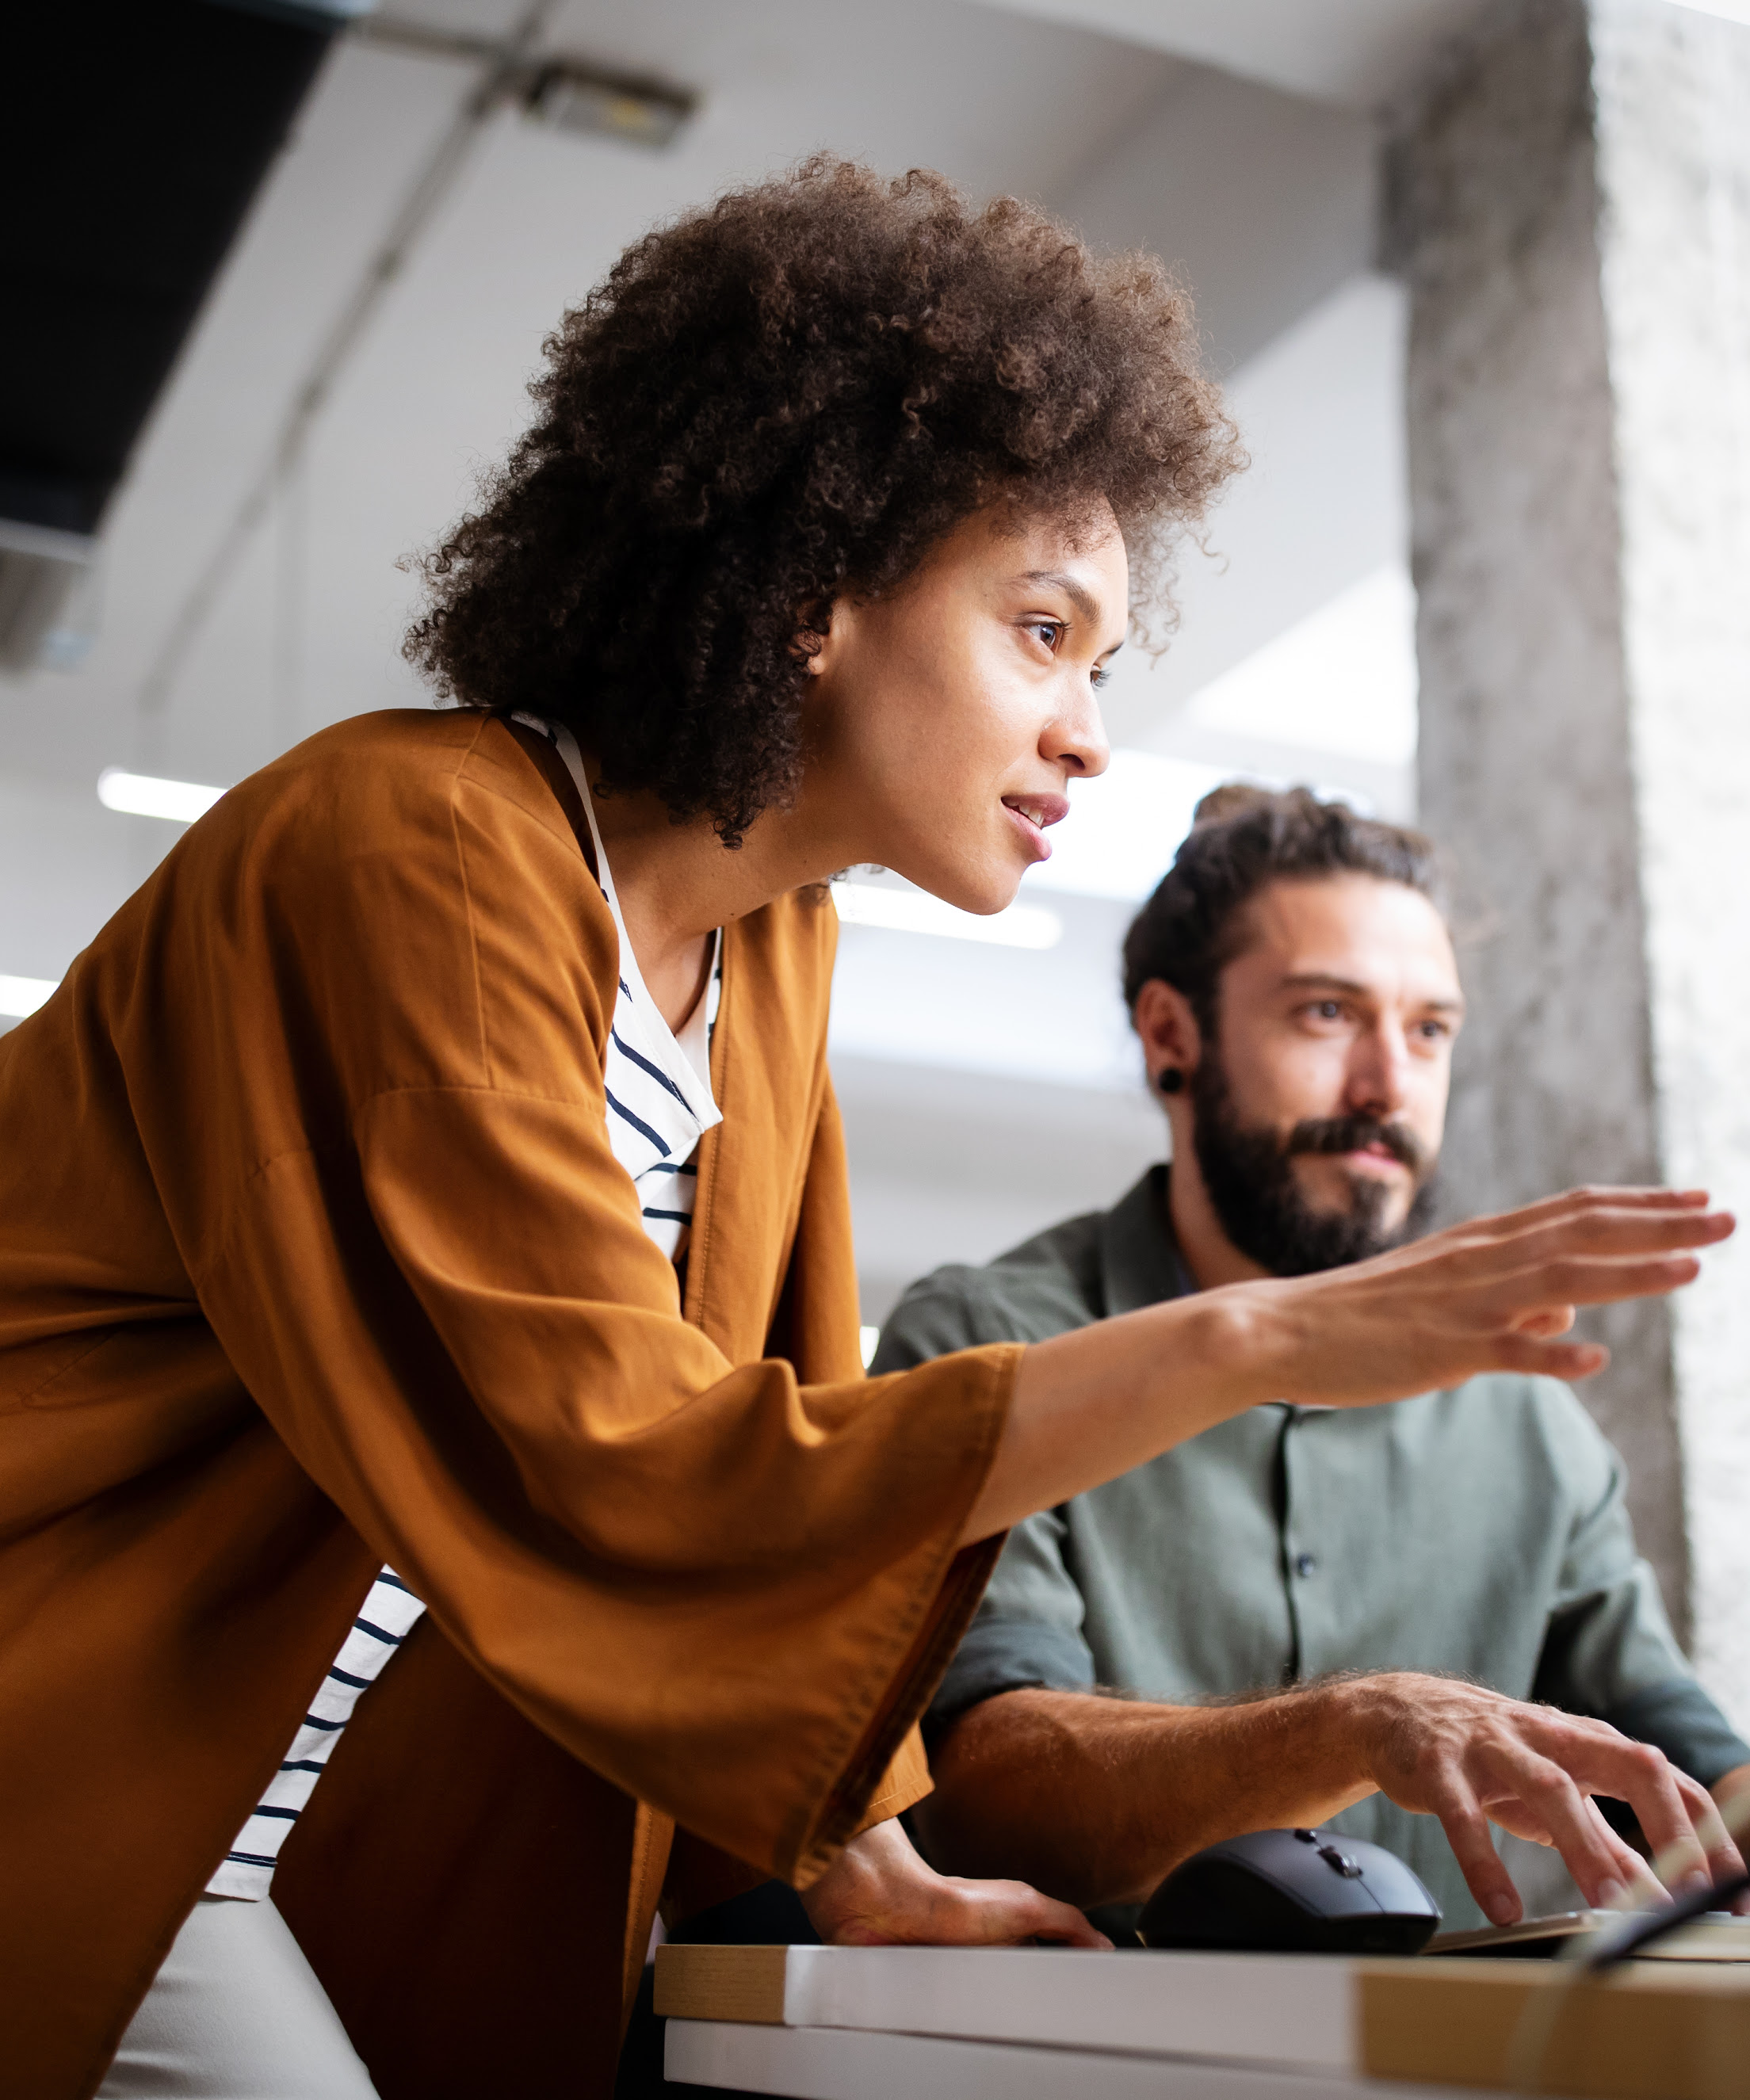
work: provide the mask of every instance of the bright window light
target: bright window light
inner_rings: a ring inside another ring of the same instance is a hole
[[[111,766],[101,772],[96,786],[99,799],[108,809],[190,824],[205,814],[226,791],[223,788],[138,774]]]
[[[1726,20],[1750,24],[1750,0],[1677,0],[1677,3],[1695,11],[1712,15]]]
[[[878,1326],[860,1326],[860,1344],[862,1363],[865,1370],[868,1368],[878,1344],[881,1330]]]
[[[44,1004],[57,987],[55,981],[11,975],[0,975],[0,1016],[21,1019],[32,1014]]]
[[[848,924],[1036,950],[1054,947],[1062,938],[1063,924],[1059,914],[1038,907],[1017,905],[987,917],[965,912],[922,892],[850,882],[834,882],[830,888],[841,920]]]
[[[1416,597],[1407,567],[1391,563],[1366,577],[1231,668],[1190,698],[1182,710],[1185,721],[1253,739],[1349,754],[1379,764],[1408,765],[1416,751],[1418,678],[1415,639]]]
[[[1071,813],[1048,834],[1053,844],[1052,858],[1027,871],[1023,893],[1054,890],[1135,902],[1149,895],[1169,866],[1177,847],[1190,828],[1196,802],[1212,788],[1234,775],[1235,769],[1121,748],[1114,751],[1107,773],[1092,780],[1070,783]]]

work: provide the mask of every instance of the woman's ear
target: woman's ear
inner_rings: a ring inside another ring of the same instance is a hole
[[[834,608],[832,600],[819,601],[798,607],[790,648],[792,657],[801,663],[811,674],[817,674],[830,667],[826,659],[832,644]]]
[[[1160,978],[1147,981],[1138,993],[1132,1012],[1133,1024],[1142,1043],[1151,1088],[1171,1095],[1187,1088],[1200,1062],[1202,1049],[1200,1030],[1190,1002],[1179,990]]]

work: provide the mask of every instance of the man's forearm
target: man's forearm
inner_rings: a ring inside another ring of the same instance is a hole
[[[1357,1767],[1353,1732],[1341,1720],[1346,1686],[1311,1687],[1230,1706],[1181,1708],[1045,1689],[1006,1692],[974,1707],[952,1727],[932,1759],[937,1790],[914,1812],[932,1860],[948,1873],[1016,1876],[1060,1899],[1085,1905],[1143,1899],[1179,1860],[1239,1831],[1317,1823],[1375,1790]]]

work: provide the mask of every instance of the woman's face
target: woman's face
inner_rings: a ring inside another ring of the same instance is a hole
[[[1114,522],[1071,536],[1062,525],[982,512],[955,530],[899,591],[876,600],[839,599],[812,671],[803,803],[831,829],[837,864],[880,863],[958,907],[987,915],[1008,905],[1026,868],[1050,857],[1049,827],[1067,813],[1067,781],[1102,773],[1110,757],[1096,695],[1107,662],[1123,639],[1128,611],[1128,560]]]

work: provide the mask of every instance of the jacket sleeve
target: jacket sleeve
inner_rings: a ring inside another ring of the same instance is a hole
[[[1067,1527],[1061,1510],[1036,1512],[1011,1530],[975,1614],[936,1689],[924,1724],[925,1740],[932,1745],[969,1709],[1005,1692],[1036,1688],[1075,1691],[1092,1689],[1098,1678],[1093,1653],[1085,1635],[1085,1603],[1065,1557]],[[957,1265],[942,1268],[908,1289],[884,1326],[872,1369],[890,1372],[915,1367],[950,1353],[1014,1337],[1018,1323],[992,1295],[990,1273]]]
[[[1557,1446],[1575,1511],[1534,1688],[1535,1698],[1609,1722],[1637,1740],[1652,1743],[1704,1785],[1750,1758],[1750,1751],[1699,1683],[1672,1630],[1652,1567],[1637,1554],[1626,1502],[1624,1466],[1573,1396],[1563,1390],[1558,1399]]]
[[[986,1349],[899,1378],[804,1377],[780,1355],[735,1363],[681,1313],[674,1269],[643,1234],[636,1193],[608,1145],[601,1062],[613,932],[571,840],[490,794],[461,792],[399,827],[343,823],[326,804],[289,838],[242,807],[209,853],[232,843],[232,862],[204,878],[234,895],[216,955],[177,958],[180,922],[167,929],[169,990],[200,1017],[180,1042],[171,1115],[147,1135],[204,1313],[255,1400],[298,1462],[419,1595],[460,1652],[539,1727],[612,1782],[768,1872],[807,1877],[857,1824],[972,1608],[995,1547],[960,1552],[957,1538],[1001,1432],[1017,1350]],[[824,1109],[815,1144],[830,1155],[837,1131]]]

